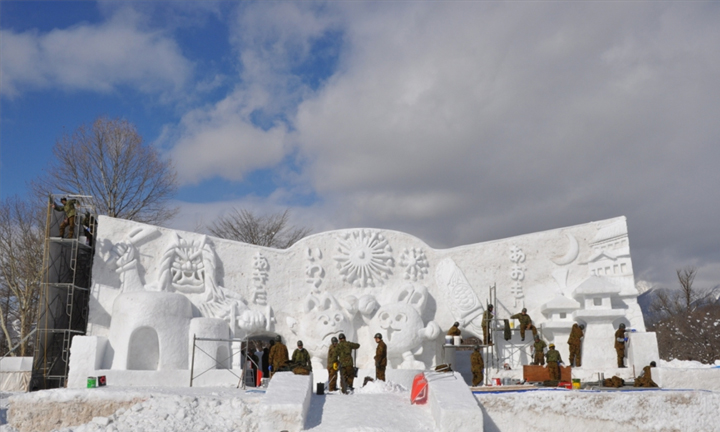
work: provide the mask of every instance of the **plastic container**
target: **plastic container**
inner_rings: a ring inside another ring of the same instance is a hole
[[[454,336],[454,345],[457,346],[461,345],[461,336]]]
[[[580,389],[581,387],[581,383],[580,379],[572,379],[572,389]]]
[[[93,388],[97,387],[97,378],[95,377],[88,377],[87,380],[87,388]]]
[[[502,386],[500,378],[493,378],[491,382],[492,385],[495,386]]]
[[[445,337],[445,344],[448,345],[452,345],[453,343],[453,336],[447,335]]]

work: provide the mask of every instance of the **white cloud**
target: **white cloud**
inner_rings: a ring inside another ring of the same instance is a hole
[[[233,42],[243,63],[243,83],[222,103],[196,112],[201,121],[183,120],[184,139],[174,153],[196,165],[185,176],[189,182],[217,173],[235,180],[256,167],[270,167],[295,150],[302,165],[299,187],[310,187],[321,198],[316,205],[296,209],[299,218],[311,222],[316,229],[368,226],[402,230],[421,237],[437,248],[459,245],[624,215],[628,216],[636,273],[645,280],[661,280],[689,260],[718,264],[720,235],[713,218],[718,209],[720,113],[720,33],[718,8],[702,4],[417,2],[381,4],[351,3],[334,4],[320,11],[287,3],[255,4],[243,10]],[[308,54],[308,42],[329,27],[343,30],[343,50],[337,72],[316,93],[296,84],[291,67]],[[266,132],[249,125],[249,113],[258,108],[290,117],[291,133],[273,128]],[[247,142],[267,143],[255,147],[219,137],[215,156],[199,155],[210,129],[225,137],[249,136]],[[280,192],[264,202],[281,208],[286,195]]]
[[[130,86],[146,93],[176,92],[184,86],[192,73],[192,64],[183,57],[178,46],[172,39],[161,32],[141,29],[132,14],[122,13],[110,20],[98,25],[83,24],[65,29],[56,29],[46,33],[32,31],[17,33],[11,30],[2,30],[0,37],[3,55],[1,67],[3,96],[15,97],[26,89],[46,89],[51,87],[66,90],[84,90],[100,92],[111,92],[121,86]]]

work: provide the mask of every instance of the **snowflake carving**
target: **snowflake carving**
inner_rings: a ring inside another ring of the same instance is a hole
[[[400,258],[400,265],[405,267],[404,279],[412,279],[412,281],[417,281],[418,279],[424,279],[424,275],[428,273],[429,264],[423,250],[419,248],[405,248]]]
[[[375,286],[384,283],[383,279],[387,279],[392,273],[391,269],[394,265],[394,259],[392,255],[392,249],[389,245],[387,240],[381,233],[370,230],[358,230],[347,232],[336,237],[339,246],[336,250],[340,253],[334,259],[341,275],[343,275],[343,280],[357,287]]]

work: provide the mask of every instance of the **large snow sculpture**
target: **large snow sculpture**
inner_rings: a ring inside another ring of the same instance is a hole
[[[453,321],[459,321],[464,338],[482,335],[481,317],[489,301],[495,304],[496,318],[504,319],[526,306],[541,334],[567,357],[564,341],[574,321],[587,324],[582,372],[608,372],[602,368],[614,368],[613,331],[621,321],[639,333],[646,332],[637,300],[625,218],[619,218],[443,250],[433,249],[419,239],[405,233],[376,229],[351,229],[317,234],[304,238],[288,249],[278,250],[100,216],[91,294],[88,335],[99,339],[84,346],[96,347],[100,369],[186,369],[193,335],[216,340],[207,352],[223,353],[230,350],[222,339],[278,335],[291,344],[301,338],[313,357],[314,366],[323,368],[331,338],[342,332],[362,345],[356,354],[359,367],[372,367],[374,351],[373,333],[381,333],[387,343],[390,368],[428,368],[445,360],[439,322],[447,329]],[[511,353],[530,349],[514,335],[506,342],[497,328],[495,355],[518,366],[526,364],[528,357]],[[241,367],[237,357],[229,364],[217,360],[214,368]],[[648,333],[648,355],[657,356]],[[94,375],[90,370],[76,376]]]

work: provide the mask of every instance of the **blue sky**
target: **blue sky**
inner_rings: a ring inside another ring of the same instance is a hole
[[[26,185],[48,165],[55,140],[102,115],[127,119],[178,168],[181,185],[174,202],[183,210],[168,226],[199,231],[232,206],[267,212],[291,208],[295,222],[318,231],[357,226],[369,226],[410,232],[438,249],[627,215],[636,277],[657,284],[674,285],[674,269],[688,265],[699,267],[698,286],[712,286],[720,282],[720,234],[715,215],[719,209],[720,115],[720,5],[716,2],[145,2],[62,2],[4,1],[0,3],[0,197],[26,194]]]

